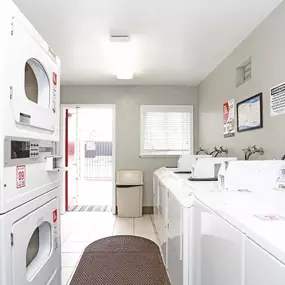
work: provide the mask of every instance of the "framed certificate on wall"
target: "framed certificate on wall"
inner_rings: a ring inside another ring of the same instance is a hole
[[[237,130],[238,132],[242,132],[261,128],[263,127],[263,112],[262,93],[260,93],[256,95],[246,99],[242,101],[237,104]]]

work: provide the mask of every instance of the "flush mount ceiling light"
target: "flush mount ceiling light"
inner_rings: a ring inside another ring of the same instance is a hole
[[[133,50],[131,41],[129,36],[111,36],[110,40],[111,44],[112,69],[114,74],[116,75],[118,79],[133,79],[134,76],[133,71]]]

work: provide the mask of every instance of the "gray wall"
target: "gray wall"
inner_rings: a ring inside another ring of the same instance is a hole
[[[223,145],[229,148],[230,154],[243,158],[243,153],[239,150],[250,145],[256,144],[265,148],[265,154],[263,157],[267,159],[280,158],[285,152],[285,115],[281,115],[274,117],[270,117],[270,88],[285,81],[285,39],[284,35],[285,19],[285,1],[248,37],[248,38],[201,83],[198,89],[199,111],[199,144],[205,147],[211,147],[215,145]],[[256,94],[263,91],[263,108],[264,128],[258,130],[241,133],[236,133],[236,137],[223,139],[223,103],[233,98],[238,102]],[[238,88],[236,88],[236,67],[243,63],[250,55],[252,58],[252,79]],[[259,156],[253,156],[252,159],[257,159]]]
[[[163,86],[124,86],[63,86],[61,89],[61,104],[116,104],[116,169],[140,169],[144,171],[145,181],[144,206],[152,206],[152,176],[154,171],[164,165],[176,165],[177,158],[140,158],[140,105],[177,105],[188,104],[194,106],[195,130],[195,146],[198,142],[197,137],[197,89],[189,87]]]

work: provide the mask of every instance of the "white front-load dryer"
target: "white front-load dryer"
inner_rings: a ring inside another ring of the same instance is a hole
[[[57,153],[59,137],[60,105],[60,61],[48,45],[11,0],[2,0],[0,4],[0,35],[1,39],[0,52],[0,92],[1,96],[0,113],[0,214],[3,214],[59,186],[60,174],[56,172],[47,171],[47,159],[53,156],[58,157]]]
[[[0,285],[60,285],[60,267],[61,261],[60,254],[60,230],[58,192],[55,190],[41,196],[5,214],[0,216],[0,275]]]
[[[0,17],[1,33],[1,43],[0,52],[4,57],[2,69],[3,72],[1,81],[3,93],[1,97],[1,122],[3,125],[1,136],[6,137],[23,137],[57,141],[59,140],[60,102],[60,61],[48,45],[24,16],[12,1],[1,1],[0,10],[4,17]]]

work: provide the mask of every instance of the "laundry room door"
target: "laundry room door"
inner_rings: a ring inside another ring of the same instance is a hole
[[[68,211],[71,207],[77,203],[80,174],[80,144],[78,127],[79,113],[79,108],[71,108],[66,110],[66,154],[65,152],[66,160],[66,165],[67,169],[66,176],[66,211]]]
[[[62,137],[62,148],[65,158],[65,164],[67,171],[65,175],[65,193],[63,190],[64,211],[77,212],[111,212],[116,213],[116,188],[115,179],[116,175],[115,162],[115,105],[66,105],[62,107],[62,123],[64,123]]]

